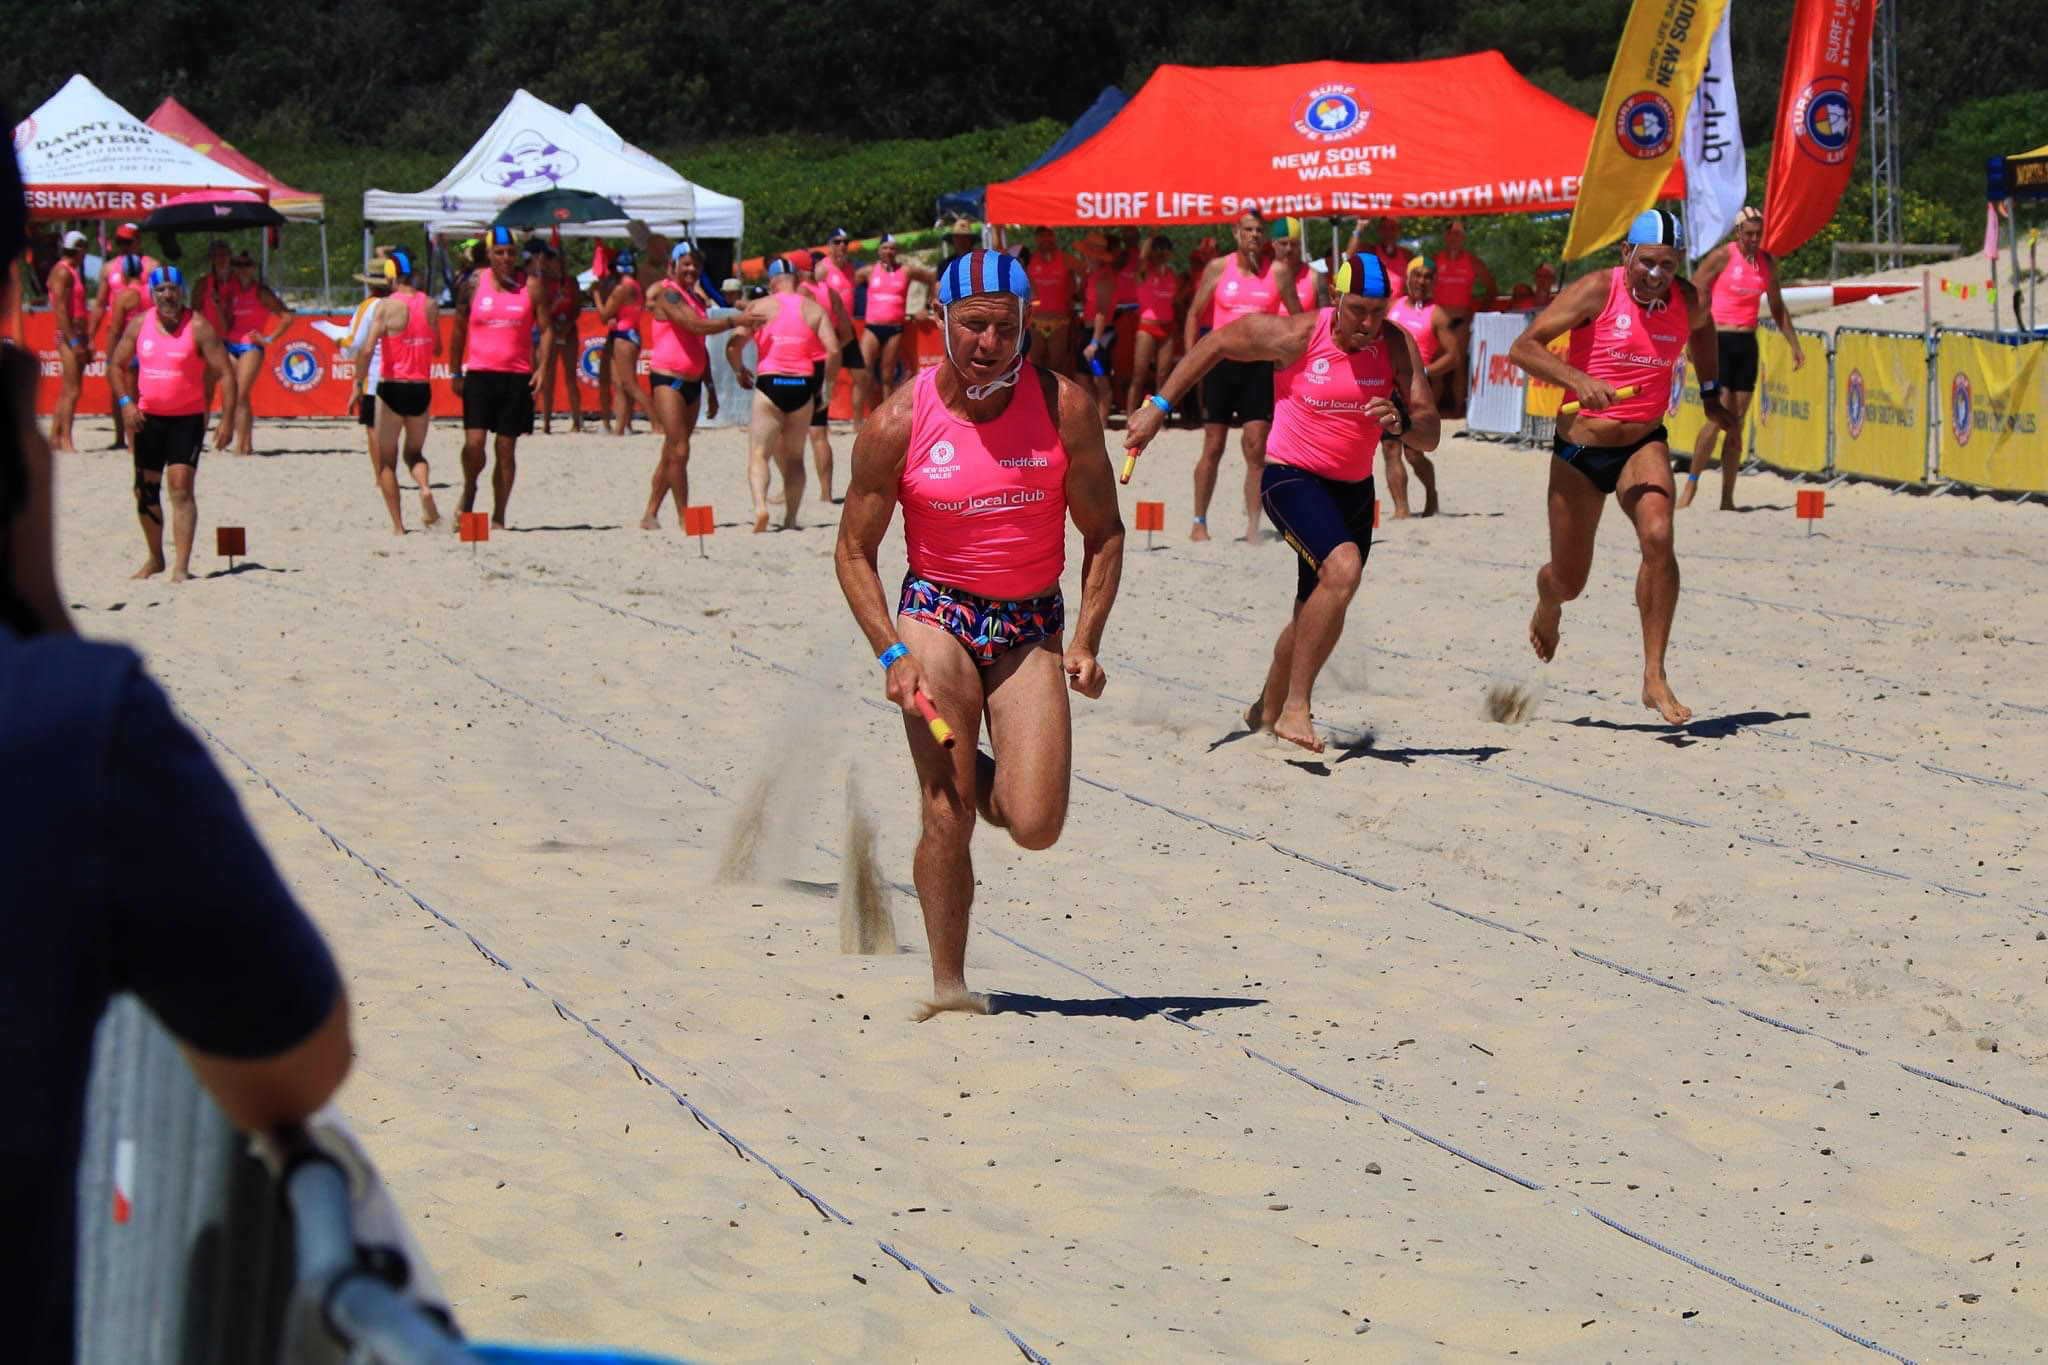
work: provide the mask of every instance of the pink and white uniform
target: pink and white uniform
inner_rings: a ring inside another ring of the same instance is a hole
[[[1244,316],[1260,314],[1282,314],[1285,310],[1273,278],[1273,267],[1270,262],[1256,275],[1245,274],[1239,269],[1237,255],[1226,257],[1221,278],[1212,295],[1215,327],[1222,327]]]
[[[533,303],[523,274],[516,275],[512,289],[499,287],[495,271],[486,268],[478,272],[470,306],[467,356],[462,360],[466,369],[527,374],[532,373],[535,319]]]
[[[1394,394],[1395,375],[1385,331],[1355,352],[1345,352],[1330,336],[1334,309],[1322,309],[1309,346],[1295,362],[1274,372],[1275,409],[1266,452],[1269,460],[1338,481],[1358,482],[1373,476],[1375,455],[1385,428],[1365,410],[1369,402]]]
[[[1405,296],[1388,306],[1388,319],[1403,329],[1415,342],[1421,363],[1426,367],[1438,354],[1439,344],[1432,324],[1436,306],[1434,302],[1427,305],[1419,305]]]
[[[1605,308],[1593,321],[1570,331],[1568,364],[1618,389],[1634,385],[1636,393],[1592,415],[1620,422],[1652,422],[1661,420],[1667,411],[1675,364],[1685,349],[1690,330],[1689,310],[1683,298],[1674,287],[1665,299],[1649,309],[1635,300],[1626,281],[1626,267],[1613,267]]]
[[[209,366],[196,344],[193,325],[194,313],[186,309],[174,331],[163,330],[156,308],[144,313],[137,342],[139,407],[146,416],[177,417],[203,413],[206,407],[203,378]]]
[[[1729,330],[1754,331],[1758,323],[1761,302],[1771,283],[1772,269],[1760,253],[1755,260],[1745,257],[1739,248],[1731,246],[1725,267],[1716,278],[1711,293],[1711,312],[1717,327]]]
[[[814,330],[804,319],[802,293],[790,292],[775,296],[778,313],[755,334],[758,360],[756,369],[759,374],[809,378],[815,367],[828,357]]]
[[[650,316],[648,320],[650,335],[647,358],[651,370],[687,380],[700,380],[708,369],[708,353],[704,337],[662,318]],[[700,318],[707,315],[707,308],[694,294],[671,282],[659,287]]]
[[[386,335],[379,340],[378,375],[381,380],[399,383],[430,383],[434,334],[427,321],[427,295],[416,290],[400,297],[407,308],[407,320],[404,330],[396,336]]]
[[[986,424],[954,417],[936,390],[937,369],[926,369],[915,382],[910,443],[900,489],[908,564],[912,575],[994,600],[1021,600],[1047,593],[1057,586],[1065,564],[1066,482],[1068,460],[1033,366],[1027,365],[1002,414]]]
[[[906,268],[900,265],[892,271],[877,261],[870,271],[867,289],[864,320],[870,324],[902,326],[906,318],[906,298],[909,278]]]

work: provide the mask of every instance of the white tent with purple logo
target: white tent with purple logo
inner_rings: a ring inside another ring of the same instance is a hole
[[[485,133],[436,186],[414,193],[368,190],[362,199],[367,241],[371,224],[424,223],[436,234],[479,233],[510,203],[535,193],[556,188],[586,191],[607,197],[654,232],[679,239],[693,232],[698,207],[695,188],[673,170],[622,142],[609,128],[593,127],[520,88]],[[562,224],[564,236],[619,237],[626,235],[625,221]]]

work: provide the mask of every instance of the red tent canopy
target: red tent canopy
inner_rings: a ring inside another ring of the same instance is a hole
[[[321,195],[289,187],[220,137],[201,120],[173,97],[165,98],[145,122],[152,128],[173,138],[214,161],[269,187],[269,204],[289,220],[315,223],[324,219],[324,201]]]
[[[1019,224],[1196,223],[1231,220],[1251,205],[1268,214],[1307,216],[1442,215],[1569,210],[1574,204],[1594,121],[1528,82],[1496,51],[1395,65],[1318,62],[1255,69],[1161,66],[1121,113],[1089,141],[1043,168],[988,189],[989,219]],[[1681,197],[1683,184],[1676,170],[1664,193]]]

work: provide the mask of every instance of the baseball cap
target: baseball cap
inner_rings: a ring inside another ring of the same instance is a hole
[[[836,242],[850,240],[850,234],[847,229],[840,227],[832,230],[828,237],[828,242]]]
[[[62,240],[63,248],[67,250],[82,248],[86,245],[88,240],[84,233],[75,229],[66,232]]]
[[[878,240],[877,245],[892,245],[896,244],[896,239],[892,233],[884,232]]]
[[[115,240],[130,240],[139,236],[139,227],[133,223],[124,223],[117,228],[114,234]]]

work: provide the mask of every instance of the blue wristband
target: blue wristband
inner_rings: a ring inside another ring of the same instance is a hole
[[[1172,412],[1172,405],[1158,393],[1152,393],[1146,400],[1154,405],[1164,414],[1170,416]]]
[[[900,642],[891,645],[878,656],[878,661],[885,670],[889,669],[899,659],[909,654],[907,646]]]
[[[123,394],[117,398],[117,406],[124,407],[128,406],[134,401],[129,395]]]

